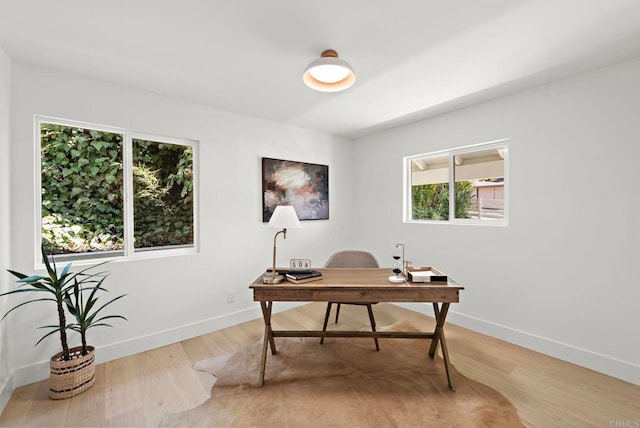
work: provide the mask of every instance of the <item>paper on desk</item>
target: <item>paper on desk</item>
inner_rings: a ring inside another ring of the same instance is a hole
[[[412,271],[410,275],[418,277],[423,276],[433,276],[437,275],[432,271],[430,270],[428,271]]]

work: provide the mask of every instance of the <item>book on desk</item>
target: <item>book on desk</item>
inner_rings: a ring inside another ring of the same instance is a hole
[[[305,271],[288,271],[285,275],[286,280],[295,284],[299,284],[318,280],[322,280],[322,273],[318,271],[314,270],[307,270]]]

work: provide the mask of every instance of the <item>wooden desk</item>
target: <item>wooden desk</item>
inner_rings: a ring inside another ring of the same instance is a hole
[[[263,284],[261,276],[249,287],[253,289],[254,301],[260,302],[265,324],[264,340],[258,385],[263,386],[268,345],[273,355],[277,352],[274,337],[345,337],[410,338],[431,339],[429,357],[434,358],[438,343],[440,343],[448,382],[450,389],[455,390],[450,373],[448,352],[443,328],[450,303],[459,302],[459,291],[464,288],[451,281],[447,283],[423,284],[412,283],[396,284],[389,282],[388,278],[392,273],[390,269],[317,269],[323,273],[323,279],[302,284],[296,284],[285,282],[278,284]],[[272,307],[274,301],[348,302],[432,302],[437,326],[433,332],[409,332],[387,331],[382,332],[348,331],[318,331],[272,330],[271,323]]]

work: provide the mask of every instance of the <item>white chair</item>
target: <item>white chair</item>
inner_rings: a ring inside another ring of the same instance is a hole
[[[378,262],[370,252],[356,250],[347,250],[334,253],[325,264],[324,268],[379,268]],[[372,309],[372,305],[379,302],[366,302],[360,303],[348,302],[328,302],[323,327],[323,332],[326,331],[329,318],[332,306],[335,303],[337,304],[335,323],[339,322],[338,321],[341,304],[366,306],[368,311],[372,331],[376,332],[376,325]],[[379,347],[378,338],[374,338],[376,349],[379,352]],[[322,344],[324,340],[324,335],[319,342]]]

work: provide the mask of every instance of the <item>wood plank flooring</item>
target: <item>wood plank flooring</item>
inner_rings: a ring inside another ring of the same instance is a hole
[[[263,329],[262,319],[252,321],[143,353],[101,364],[96,367],[97,381],[91,389],[71,399],[55,401],[49,400],[47,380],[16,389],[0,418],[0,426],[5,427],[150,427],[157,426],[163,416],[198,406],[208,398],[213,380],[212,376],[192,370],[192,364],[199,360],[229,353],[261,340]],[[515,405],[525,425],[535,427],[640,427],[640,387],[447,323],[445,330],[451,360],[461,374],[486,384],[501,392]],[[273,324],[275,329],[321,329],[326,304],[312,303],[274,315]],[[379,327],[404,319],[427,331],[434,327],[434,319],[393,305],[382,303],[374,306],[376,321]],[[330,328],[368,328],[367,310],[363,307],[344,305],[340,313],[340,323]],[[381,339],[381,353],[387,346],[393,346],[393,339]]]

